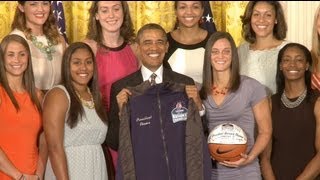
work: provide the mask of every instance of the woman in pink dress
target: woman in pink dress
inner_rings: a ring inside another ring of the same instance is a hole
[[[90,15],[88,28],[88,33],[84,42],[88,44],[92,49],[96,56],[98,71],[98,75],[100,90],[102,94],[103,101],[108,112],[110,108],[110,91],[112,83],[138,70],[139,64],[135,54],[133,41],[135,36],[127,2],[123,1],[94,1],[90,9]],[[106,141],[112,156],[113,164],[116,168],[117,154],[117,144],[108,141],[108,136]],[[111,127],[108,131],[108,133],[113,130]],[[110,127],[112,126],[112,122],[110,121]]]

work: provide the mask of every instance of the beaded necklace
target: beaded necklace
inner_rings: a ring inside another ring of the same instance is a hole
[[[305,89],[301,95],[294,101],[293,102],[288,99],[285,93],[285,92],[284,90],[281,96],[281,100],[284,105],[288,108],[294,108],[300,105],[301,103],[305,98],[307,93],[307,89]]]
[[[219,88],[215,86],[212,87],[212,88],[214,95],[222,94],[220,95],[226,95],[229,89],[228,87],[224,87],[223,89],[219,90]]]
[[[94,109],[95,107],[95,106],[92,95],[89,88],[87,88],[87,92],[88,92],[90,96],[90,100],[88,101],[82,98],[80,94],[79,95],[78,91],[75,91],[80,100],[82,104],[90,109]]]
[[[47,46],[42,43],[43,42],[38,41],[36,36],[31,35],[30,37],[31,39],[32,44],[37,48],[43,53],[46,54],[48,60],[51,61],[53,59],[52,55],[55,51],[53,47],[53,45],[49,39],[45,36],[48,44]]]

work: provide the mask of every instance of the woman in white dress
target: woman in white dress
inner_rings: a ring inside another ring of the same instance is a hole
[[[16,34],[21,36],[26,39],[29,45],[31,53],[32,59],[33,70],[35,79],[35,86],[45,92],[50,89],[55,85],[60,84],[61,76],[61,71],[62,55],[66,45],[64,38],[60,35],[56,24],[56,20],[52,12],[50,1],[18,1],[18,5],[15,14],[14,19],[11,26],[12,30],[11,34]]]
[[[108,179],[107,174],[107,170],[103,150],[101,145],[105,139],[107,131],[107,119],[105,110],[102,104],[101,97],[98,87],[97,78],[97,69],[94,55],[90,47],[84,43],[77,42],[72,44],[67,48],[63,57],[62,74],[62,84],[55,87],[50,90],[45,97],[43,105],[43,111],[44,129],[49,151],[49,159],[47,165],[45,176],[45,180],[57,179],[62,180],[104,180]]]
[[[240,60],[240,74],[249,76],[257,80],[265,86],[269,95],[276,93],[276,79],[275,81],[276,73],[278,52],[288,42],[284,40],[286,38],[287,26],[281,4],[277,1],[250,1],[247,5],[243,16],[241,16],[242,23],[242,36],[247,41],[243,43],[238,47],[238,51]]]

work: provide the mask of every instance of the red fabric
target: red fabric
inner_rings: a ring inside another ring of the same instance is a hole
[[[96,55],[96,59],[97,63],[99,80],[100,91],[102,94],[103,101],[106,106],[107,111],[109,111],[110,101],[110,92],[112,83],[138,70],[138,61],[129,45],[125,45],[122,49],[115,48],[106,50],[102,48],[99,48]]]

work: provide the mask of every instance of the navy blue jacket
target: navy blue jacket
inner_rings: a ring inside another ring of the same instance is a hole
[[[119,138],[119,115],[118,117],[119,111],[118,106],[116,98],[117,94],[124,88],[130,87],[134,87],[142,83],[143,83],[143,79],[141,71],[141,69],[139,69],[139,70],[119,80],[112,84],[111,88],[110,103],[110,111],[108,114],[108,126],[109,126],[106,138],[106,144],[111,148],[116,151],[118,150]],[[193,79],[189,77],[182,74],[180,74],[169,69],[163,68],[163,82],[171,82],[180,83],[188,85],[194,85],[194,83]]]
[[[210,158],[204,137],[201,120],[197,109],[193,101],[189,100],[184,90],[185,86],[180,84],[170,83],[164,83],[149,87],[151,86],[146,82],[130,90],[133,94],[130,98],[129,102],[120,115],[121,119],[120,123],[119,166],[117,173],[117,179],[160,180],[171,180],[198,179],[196,180],[210,179]]]

